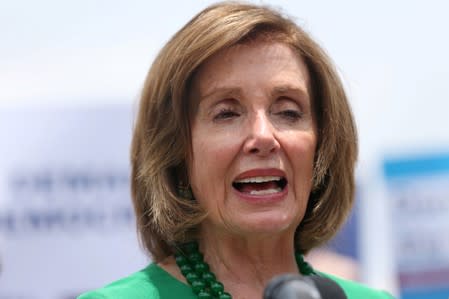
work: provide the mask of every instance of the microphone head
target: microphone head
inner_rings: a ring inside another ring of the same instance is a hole
[[[310,277],[313,282],[318,289],[321,295],[322,299],[347,299],[347,297],[344,292],[342,288],[334,281],[328,278],[316,275],[314,275]]]
[[[338,284],[329,278],[323,277],[316,275],[306,276],[302,276],[294,274],[284,274],[273,278],[268,284],[264,292],[263,299],[347,299],[347,298],[344,292]]]
[[[293,274],[286,274],[274,277],[268,284],[264,292],[263,299],[322,299],[319,292],[317,288],[309,277],[304,277],[299,275]]]

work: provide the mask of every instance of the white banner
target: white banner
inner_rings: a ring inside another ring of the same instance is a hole
[[[126,106],[111,106],[100,108],[12,108],[0,110],[0,299],[64,299],[73,298],[83,291],[98,287],[143,268],[149,262],[138,246],[129,189],[129,149],[132,126],[131,108]]]

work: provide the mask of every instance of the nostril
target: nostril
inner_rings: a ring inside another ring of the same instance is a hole
[[[259,149],[257,148],[252,148],[252,150],[251,148],[249,152],[253,154],[255,154],[259,153]]]

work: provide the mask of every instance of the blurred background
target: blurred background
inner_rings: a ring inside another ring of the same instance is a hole
[[[0,0],[0,299],[58,299],[73,298],[83,291],[98,287],[145,267],[149,261],[138,247],[129,193],[129,143],[140,90],[152,61],[162,45],[194,15],[213,1],[110,1]],[[308,258],[317,268],[351,278],[388,291],[403,299],[449,298],[449,73],[448,4],[444,1],[311,1],[273,1],[260,2],[282,10],[314,37],[335,61],[349,95],[359,130],[360,153],[357,171],[357,202],[353,214],[341,234],[326,247],[313,252]]]

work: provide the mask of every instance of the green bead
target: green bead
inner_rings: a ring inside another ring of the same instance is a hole
[[[306,262],[304,262],[303,265],[302,269],[304,273],[302,274],[309,275],[314,273],[314,269]]]
[[[192,252],[194,253],[189,254],[188,258],[191,263],[195,264],[199,262],[202,262],[203,261],[203,257],[201,253],[197,252]]]
[[[206,283],[211,284],[211,283],[216,281],[216,278],[214,274],[208,271],[202,274],[202,278]]]
[[[305,275],[309,275],[315,273],[315,272],[312,266],[304,260],[303,255],[298,252],[296,252],[295,255],[297,264],[299,269],[301,273]]]
[[[203,273],[209,270],[209,266],[205,263],[203,262],[199,262],[194,265],[194,267],[195,271],[199,274]]]
[[[224,292],[224,288],[223,284],[217,281],[215,276],[209,269],[209,265],[203,261],[203,255],[199,252],[198,243],[194,242],[190,242],[181,246],[180,252],[175,255],[176,263],[184,276],[192,288],[192,291],[196,294],[198,298],[205,299],[210,299],[214,298],[223,299],[232,299],[232,296],[228,293]],[[309,265],[302,260],[302,255],[297,256],[298,265],[304,265],[308,266]],[[301,262],[298,262],[298,257],[299,257]]]
[[[211,294],[209,292],[202,290],[204,291],[200,291],[197,296],[198,296],[199,299],[211,299],[213,298]]]
[[[297,262],[299,264],[303,263],[304,261],[303,255],[298,252],[295,252],[296,263]]]
[[[191,284],[194,283],[192,282],[199,279],[199,278],[197,274],[193,272],[190,272],[185,275],[186,280]]]
[[[205,286],[205,283],[203,281],[199,280],[194,280],[191,285],[192,287],[193,292],[196,294],[200,293],[200,291],[204,290]]]
[[[184,265],[187,265],[189,262],[187,258],[185,256],[181,255],[177,255],[175,258],[175,260],[178,266],[180,267]]]
[[[190,254],[191,253],[198,252],[199,248],[198,247],[198,243],[196,242],[190,242],[186,244],[183,247],[183,248],[186,252]]]
[[[224,291],[224,287],[223,284],[217,281],[213,282],[212,282],[210,286],[211,289],[214,294],[220,294]]]
[[[225,292],[223,292],[223,293],[219,295],[218,299],[232,299],[232,297],[229,293]]]
[[[193,272],[193,270],[191,266],[187,264],[185,265],[183,265],[179,267],[181,271],[181,272],[185,277],[188,273]]]

